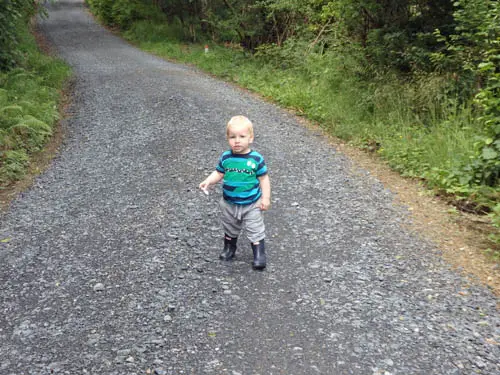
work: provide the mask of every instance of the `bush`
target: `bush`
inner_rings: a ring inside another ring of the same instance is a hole
[[[86,0],[87,3],[92,11],[104,24],[112,26],[115,24],[113,14],[113,8],[114,0]]]
[[[59,117],[58,106],[59,92],[70,73],[69,67],[59,60],[41,54],[33,37],[29,32],[27,22],[18,21],[16,29],[17,53],[20,58],[16,63],[19,67],[0,73],[0,185],[5,185],[22,177],[28,165],[30,154],[41,149],[52,133],[52,129]]]
[[[34,13],[36,8],[36,4],[34,0],[2,0],[0,4],[0,71],[4,71],[13,68],[21,57],[18,50],[19,46],[18,33],[18,28],[20,24],[25,23]]]
[[[86,0],[94,14],[105,24],[111,26],[116,26],[123,30],[128,30],[134,23],[136,21],[146,20],[151,23],[159,22],[165,19],[165,17],[158,9],[154,7],[152,3],[138,0]]]

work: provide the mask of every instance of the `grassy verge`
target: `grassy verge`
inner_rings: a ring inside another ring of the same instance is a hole
[[[58,104],[61,98],[61,91],[71,74],[70,68],[60,60],[47,55],[41,52],[33,35],[30,31],[30,26],[20,21],[16,28],[18,37],[21,42],[19,46],[22,58],[15,69],[7,72],[0,72],[0,189],[4,189],[11,184],[24,176],[28,168],[32,154],[43,148],[52,135],[56,124],[60,117]]]

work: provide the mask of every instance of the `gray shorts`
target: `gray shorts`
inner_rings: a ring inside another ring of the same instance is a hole
[[[244,229],[250,242],[255,243],[265,238],[265,227],[262,213],[260,207],[260,200],[250,205],[238,205],[229,203],[222,198],[220,202],[221,218],[222,225],[225,233],[231,237],[235,238],[239,236],[242,229]]]

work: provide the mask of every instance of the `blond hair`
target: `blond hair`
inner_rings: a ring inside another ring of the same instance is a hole
[[[233,126],[243,126],[247,128],[251,137],[253,137],[253,125],[251,121],[246,117],[241,115],[237,115],[232,117],[227,124],[226,131],[226,135],[228,138],[229,134],[229,129]]]

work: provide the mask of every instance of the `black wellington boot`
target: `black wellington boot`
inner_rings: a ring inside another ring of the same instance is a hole
[[[230,237],[226,234],[224,237],[224,248],[221,253],[219,257],[222,260],[227,261],[231,260],[234,256],[237,248],[237,237],[235,238]]]
[[[260,270],[265,269],[266,265],[265,242],[263,238],[258,244],[251,244],[254,256],[254,261],[253,259],[252,265],[254,269]]]

